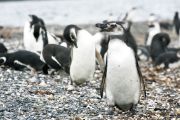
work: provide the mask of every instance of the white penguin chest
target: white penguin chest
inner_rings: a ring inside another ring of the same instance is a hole
[[[72,60],[70,70],[70,72],[72,79],[85,78],[83,79],[90,77],[88,76],[93,76],[95,69],[95,43],[93,39],[92,40],[92,35],[87,32],[88,31],[80,30],[77,36],[77,44],[78,48],[73,47]]]
[[[106,87],[106,92],[110,93],[112,95],[116,102],[120,103],[118,104],[133,103],[137,103],[139,96],[140,84],[139,77],[136,66],[136,62],[133,50],[129,47],[123,42],[122,41],[117,39],[117,40],[110,41],[108,50],[107,63],[107,68]]]

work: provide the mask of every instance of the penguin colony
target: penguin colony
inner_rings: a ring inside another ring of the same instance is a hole
[[[161,32],[160,24],[154,14],[151,14],[148,24],[147,36],[144,45],[137,45],[135,39],[131,33],[131,28],[132,22],[129,16],[131,13],[127,13],[125,17],[120,21],[108,21],[106,20],[101,23],[97,23],[95,26],[101,30],[93,35],[84,29],[72,24],[65,27],[62,37],[59,37],[52,33],[48,32],[44,20],[35,15],[29,15],[24,27],[23,41],[24,45],[24,50],[19,50],[9,53],[8,50],[3,43],[0,43],[0,65],[10,67],[16,70],[25,70],[30,69],[32,73],[42,72],[44,74],[48,74],[48,69],[63,70],[70,75],[71,83],[77,85],[81,85],[93,79],[96,68],[96,61],[100,66],[101,70],[103,73],[100,89],[100,93],[101,97],[106,96],[108,105],[115,106],[124,111],[129,110],[134,110],[140,99],[140,97],[143,88],[144,97],[146,97],[145,85],[139,65],[137,60],[152,60],[154,67],[164,64],[164,68],[169,68],[171,63],[175,63],[180,61],[180,48],[172,48],[168,46],[171,42],[171,40],[168,34]],[[179,36],[180,22],[178,12],[176,12],[173,21],[177,35]]]

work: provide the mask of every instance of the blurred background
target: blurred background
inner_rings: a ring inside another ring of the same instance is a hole
[[[113,19],[119,19],[117,18],[121,17],[128,11],[132,8],[135,7],[137,8],[135,12],[133,14],[133,21],[135,22],[142,21],[146,21],[148,18],[150,13],[152,13],[156,14],[159,18],[159,20],[172,20],[175,12],[176,11],[180,12],[180,0],[37,0],[20,0],[18,1],[14,0],[8,1],[10,0],[0,0],[0,9],[1,7],[0,16],[0,25],[3,26],[19,26],[23,27],[26,20],[28,14],[35,14],[40,17],[44,19],[44,20],[47,25],[51,24],[55,24],[64,25],[75,23],[73,24],[84,24],[95,23],[106,19],[110,16],[115,18]]]

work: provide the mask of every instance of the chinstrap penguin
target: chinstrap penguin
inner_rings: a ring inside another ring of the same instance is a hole
[[[106,60],[106,64],[104,72],[102,79],[101,88],[101,98],[103,95],[103,89],[105,89],[108,104],[111,105],[115,105],[119,108],[125,111],[125,110],[129,110],[133,108],[138,103],[140,95],[141,89],[141,82],[144,84],[139,66],[137,61],[137,57],[132,45],[129,41],[131,39],[127,39],[126,33],[126,29],[123,26],[121,22],[117,22],[116,25],[121,28],[121,33],[119,32],[111,32],[109,35],[109,40],[107,53]]]

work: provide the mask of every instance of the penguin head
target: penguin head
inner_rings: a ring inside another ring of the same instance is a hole
[[[0,65],[4,65],[2,64],[6,63],[7,58],[5,56],[1,56],[3,57],[0,57]]]
[[[174,17],[174,18],[178,19],[179,18],[179,14],[178,11],[176,11]]]
[[[75,25],[70,25],[66,26],[66,28],[64,30],[63,37],[66,39],[67,43],[71,45],[72,46],[76,46],[74,47],[78,48],[77,43],[77,34],[79,29],[80,31],[80,28]]]
[[[30,27],[31,27],[35,24],[39,24],[43,26],[45,26],[45,24],[43,20],[35,15],[31,14],[29,16]]]
[[[103,23],[98,23],[94,25],[99,28],[100,28],[100,31],[103,32],[114,32],[112,33],[122,34],[129,29],[130,28],[128,28],[126,23],[122,21],[103,21]]]
[[[48,44],[47,32],[45,26],[41,25],[37,23],[33,25],[31,30],[32,30],[34,36],[37,42],[39,40],[37,39],[41,36],[44,44],[46,44],[44,45]]]
[[[162,42],[165,48],[170,42],[170,38],[168,34],[166,33],[161,33],[160,36]]]

